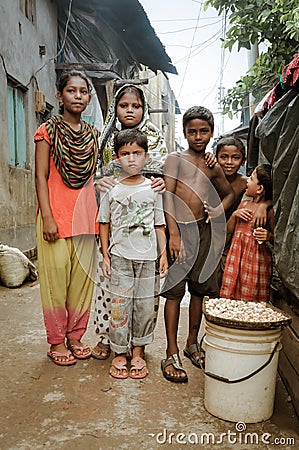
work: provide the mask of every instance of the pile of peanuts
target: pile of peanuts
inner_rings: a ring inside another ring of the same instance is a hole
[[[288,319],[284,314],[272,308],[265,302],[247,302],[239,300],[234,300],[222,298],[211,299],[205,300],[205,312],[211,316],[226,319],[238,321],[255,323],[266,322],[277,322],[284,321]]]

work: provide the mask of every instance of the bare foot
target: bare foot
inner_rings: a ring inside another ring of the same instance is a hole
[[[178,370],[172,365],[171,365],[166,368],[165,369],[166,374],[171,377],[180,378],[185,378],[186,376],[186,372],[182,370]]]

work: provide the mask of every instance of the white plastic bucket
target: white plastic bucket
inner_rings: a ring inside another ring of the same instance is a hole
[[[231,328],[214,324],[206,320],[206,334],[204,338],[205,348],[205,380],[204,405],[208,412],[217,417],[228,421],[250,423],[255,423],[269,419],[273,413],[279,351],[281,347],[280,340],[282,332],[281,328],[260,330]]]

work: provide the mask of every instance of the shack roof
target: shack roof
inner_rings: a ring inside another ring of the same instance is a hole
[[[141,4],[136,0],[55,0],[58,13],[58,29],[59,51],[58,63],[65,63],[82,64],[86,70],[93,70],[93,77],[106,79],[121,78],[133,78],[141,64],[155,72],[159,71],[177,74],[177,71],[170,58],[167,54],[163,45],[157,36]]]

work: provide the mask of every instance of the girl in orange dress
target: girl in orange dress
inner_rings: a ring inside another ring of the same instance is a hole
[[[94,278],[96,266],[96,256],[95,235],[98,231],[96,223],[97,206],[93,184],[93,176],[96,169],[99,132],[91,125],[80,119],[91,98],[91,85],[84,73],[77,71],[62,74],[59,82],[57,98],[63,106],[63,113],[52,117],[38,128],[34,136],[36,145],[35,164],[36,189],[38,200],[37,229],[37,244],[41,297],[48,342],[51,347],[47,354],[55,364],[63,366],[76,364],[76,359],[85,359],[91,356],[91,349],[80,341],[87,328],[94,285]]]

